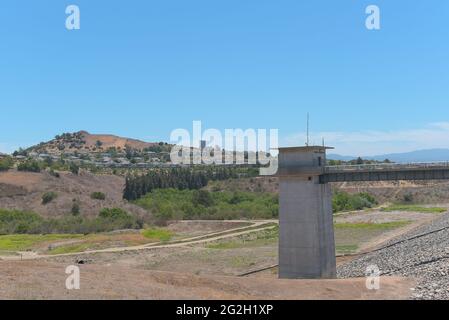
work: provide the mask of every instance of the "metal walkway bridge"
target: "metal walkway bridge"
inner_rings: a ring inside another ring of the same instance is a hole
[[[449,162],[435,162],[433,163],[414,163],[400,164],[392,163],[365,165],[352,165],[330,166],[324,167],[323,172],[320,176],[320,183],[337,182],[366,181],[386,181],[409,180],[436,180],[449,179]]]

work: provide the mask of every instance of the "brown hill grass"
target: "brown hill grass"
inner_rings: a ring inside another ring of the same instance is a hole
[[[105,207],[109,208],[116,207],[122,208],[139,216],[148,215],[146,211],[141,208],[134,205],[130,204],[122,199],[122,192],[124,187],[125,181],[123,177],[111,175],[96,175],[82,171],[79,176],[66,172],[60,172],[60,179],[53,176],[46,172],[39,173],[21,172],[11,170],[7,172],[0,172],[0,208],[7,209],[13,209],[31,211],[38,213],[45,217],[58,217],[70,215],[74,199],[80,202],[80,211],[81,215],[89,217],[97,216],[100,210]],[[56,199],[46,205],[42,205],[42,195],[47,192],[55,192],[59,195]],[[103,192],[106,196],[106,200],[97,200],[91,199],[92,192]]]
[[[138,140],[134,139],[126,138],[113,135],[105,134],[91,134],[85,131],[80,131],[81,134],[87,146],[91,148],[95,147],[99,140],[102,144],[103,149],[107,149],[113,147],[120,149],[125,149],[126,145],[133,149],[142,150],[146,148],[151,147],[156,145],[156,143],[151,143]]]

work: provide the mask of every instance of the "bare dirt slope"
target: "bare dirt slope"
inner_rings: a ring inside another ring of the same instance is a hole
[[[105,134],[90,134],[85,131],[81,131],[82,139],[86,142],[86,146],[92,148],[96,146],[98,140],[102,143],[101,147],[106,150],[110,148],[125,149],[125,146],[128,146],[134,149],[142,150],[149,147],[156,145],[155,143],[150,143],[142,141],[135,139],[126,138],[113,135]]]
[[[407,299],[410,295],[410,289],[415,285],[412,280],[401,278],[381,278],[381,290],[377,291],[366,290],[365,279],[327,280],[288,280],[210,276],[197,276],[190,274],[150,271],[111,266],[81,265],[81,289],[69,291],[65,287],[66,276],[65,269],[68,265],[37,261],[25,261],[23,262],[0,262],[0,273],[2,277],[0,284],[0,299],[240,299],[301,299],[349,299],[353,300],[364,299]]]
[[[85,216],[96,216],[103,207],[119,207],[140,215],[148,214],[146,211],[136,206],[129,204],[122,199],[122,191],[124,187],[125,181],[123,177],[111,175],[94,175],[87,172],[82,172],[78,175],[66,172],[61,172],[59,178],[53,176],[46,172],[39,173],[21,172],[11,170],[7,172],[0,172],[0,208],[7,209],[13,209],[33,211],[40,214],[45,217],[53,217],[62,216],[70,214],[73,203],[73,199],[80,200],[81,214]],[[42,195],[47,192],[56,192],[59,196],[47,205],[42,205]],[[106,201],[91,199],[92,192],[103,192],[106,196]]]

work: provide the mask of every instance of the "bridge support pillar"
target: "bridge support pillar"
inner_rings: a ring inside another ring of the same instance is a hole
[[[336,278],[336,265],[334,231],[332,209],[332,196],[329,184],[321,184],[319,177],[323,172],[327,147],[301,147],[297,148],[281,148],[279,155],[280,203],[279,278],[292,279],[307,279]]]

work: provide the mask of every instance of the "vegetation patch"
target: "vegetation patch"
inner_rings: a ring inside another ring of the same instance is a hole
[[[25,251],[31,249],[37,245],[47,242],[62,240],[78,239],[82,237],[82,235],[68,235],[58,234],[36,235],[27,235],[6,235],[0,236],[0,250],[11,251]]]
[[[436,207],[425,207],[414,205],[393,205],[388,207],[380,209],[385,212],[403,211],[408,212],[431,213],[443,213],[447,211],[447,209],[446,208]]]
[[[46,192],[42,197],[42,204],[45,205],[56,199],[58,197],[57,193],[53,192]]]
[[[333,210],[334,213],[345,211],[349,211],[362,210],[367,208],[371,208],[378,204],[377,200],[373,196],[368,193],[348,194],[350,193],[344,192],[339,191],[334,194],[332,202]]]
[[[130,201],[136,200],[157,189],[199,190],[207,185],[209,181],[215,181],[226,180],[236,178],[249,177],[258,175],[258,169],[254,167],[238,167],[203,166],[196,168],[185,168],[163,169],[152,170],[144,175],[128,175],[126,179],[126,183],[124,191],[123,198]]]
[[[411,221],[393,221],[395,222],[375,223],[339,223],[335,224],[335,229],[351,229],[372,230],[382,230],[393,229],[403,227],[411,223],[409,222]]]
[[[102,192],[93,192],[91,195],[91,199],[98,200],[104,200],[106,199],[106,195]]]
[[[162,242],[166,242],[170,241],[173,236],[173,232],[170,231],[165,229],[155,228],[151,228],[153,229],[147,229],[142,231],[142,235],[146,238],[152,240],[156,240]]]
[[[395,221],[397,222],[375,223],[339,223],[335,224],[335,230],[336,250],[337,254],[349,254],[356,253],[362,245],[383,236],[386,233],[409,224],[409,221]]]
[[[43,223],[44,219],[37,214],[31,212],[27,212],[14,210],[8,210],[0,209],[0,234],[15,234],[13,233],[21,234],[32,233],[32,231],[38,229],[41,224]]]
[[[230,192],[226,191],[220,192],[210,192],[206,190],[188,190],[166,189],[159,189],[153,191],[134,203],[152,212],[157,219],[168,221],[169,220],[193,220],[197,219],[214,220],[253,219],[269,219],[278,217],[278,199],[277,195],[262,193],[238,192]]]
[[[2,171],[6,171],[12,168],[14,164],[14,162],[12,158],[8,156],[7,157],[1,158],[0,159],[0,172]]]
[[[97,217],[89,219],[79,216],[72,216],[60,218],[55,218],[45,219],[35,213],[19,211],[13,210],[14,211],[0,209],[0,234],[68,234],[87,234],[111,231],[125,229],[142,229],[144,223],[142,220],[134,216],[119,208],[104,208]]]
[[[27,160],[22,162],[17,165],[17,170],[19,171],[36,172],[40,172],[42,169],[41,163],[36,160],[30,159]]]
[[[336,252],[339,254],[352,254],[357,252],[359,248],[359,246],[354,244],[350,245],[337,245],[336,248]]]

